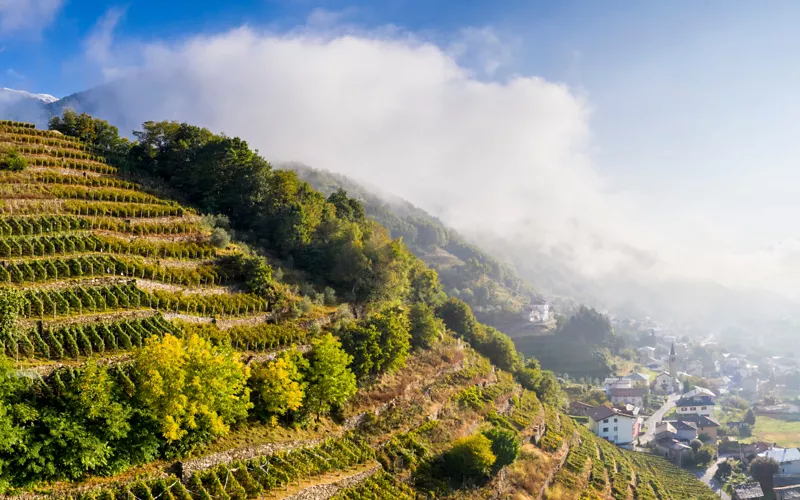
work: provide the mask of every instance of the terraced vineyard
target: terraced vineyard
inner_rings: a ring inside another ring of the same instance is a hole
[[[65,135],[13,122],[0,122],[0,216],[0,352],[5,354],[0,370],[0,493],[81,499],[169,499],[322,498],[348,499],[513,497],[518,498],[711,499],[711,492],[690,475],[657,457],[624,452],[590,434],[561,411],[552,391],[532,386],[530,380],[547,380],[546,373],[529,371],[525,389],[518,374],[526,369],[503,334],[478,324],[465,304],[446,300],[436,277],[360,215],[356,202],[337,192],[327,200],[281,173],[274,174],[273,194],[288,184],[278,218],[261,220],[262,225],[277,224],[280,241],[252,238],[258,245],[268,240],[270,260],[235,241],[216,238],[197,209],[177,203],[123,175],[94,146]],[[313,248],[301,222],[287,229],[283,222],[317,218],[323,242]],[[386,289],[356,293],[358,271],[373,281],[385,280]],[[296,282],[292,286],[273,275],[273,265],[282,265]],[[476,465],[458,455],[479,450],[484,461]],[[327,271],[326,279],[308,274],[312,263]],[[16,154],[28,162],[23,168],[9,167]],[[302,195],[316,208],[303,213]],[[355,303],[349,305],[335,295],[340,292]]]

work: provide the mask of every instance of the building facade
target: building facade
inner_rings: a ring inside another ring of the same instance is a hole
[[[598,406],[592,411],[588,412],[589,422],[589,427],[597,436],[607,440],[612,443],[619,445],[629,444],[633,442],[639,434],[640,420],[638,416],[638,407],[631,410],[619,408],[612,408],[605,406]]]
[[[701,395],[688,397],[684,394],[676,403],[677,412],[680,416],[694,414],[713,418],[715,413],[715,404],[714,399],[709,396]]]
[[[631,404],[638,407],[644,407],[644,400],[647,389],[642,387],[622,388],[617,388],[611,387],[607,393],[608,397],[612,404]]]

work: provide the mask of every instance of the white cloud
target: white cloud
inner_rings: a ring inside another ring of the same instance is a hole
[[[63,0],[0,0],[0,34],[7,35],[12,33],[25,32],[37,34],[52,23],[63,4]]]
[[[113,7],[106,10],[103,16],[99,18],[89,35],[84,41],[85,56],[91,61],[101,67],[105,78],[117,78],[124,75],[124,70],[117,65],[112,52],[112,48],[115,43],[114,32],[117,26],[125,14],[125,9]],[[118,46],[115,50],[119,50]]]
[[[451,43],[432,44],[392,27],[371,33],[305,29],[279,34],[241,28],[213,35],[196,36],[176,43],[129,43],[115,47],[111,34],[116,18],[105,22],[87,45],[87,54],[111,76],[123,68],[128,77],[105,90],[105,114],[128,130],[147,120],[172,119],[186,121],[245,138],[271,161],[295,161],[351,175],[395,193],[437,214],[457,228],[476,233],[489,233],[565,258],[574,269],[594,277],[610,273],[664,278],[675,273],[697,277],[711,277],[739,285],[785,284],[774,279],[784,267],[771,255],[747,256],[703,252],[688,241],[665,241],[645,222],[633,198],[610,189],[591,161],[590,104],[565,86],[533,76],[515,76],[503,81],[483,81],[464,60],[480,65],[479,70],[492,73],[513,56],[491,29],[465,30]],[[325,12],[312,17],[321,24],[335,22]],[[750,269],[741,263],[758,264],[769,261],[773,267]]]

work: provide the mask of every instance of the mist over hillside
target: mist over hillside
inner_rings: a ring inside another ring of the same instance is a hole
[[[716,234],[707,230],[699,237],[692,225],[675,220],[668,227],[649,220],[647,211],[640,210],[636,194],[619,188],[593,163],[590,105],[569,87],[534,76],[512,76],[503,81],[487,82],[442,46],[397,34],[321,32],[310,28],[282,35],[242,28],[174,43],[130,41],[116,46],[113,39],[97,37],[99,59],[87,61],[109,79],[105,84],[50,103],[35,100],[0,109],[8,117],[40,123],[68,107],[111,121],[127,136],[146,119],[188,121],[246,139],[275,162],[296,161],[343,174],[396,195],[429,212],[503,260],[509,260],[536,289],[548,295],[568,298],[627,316],[649,316],[664,322],[693,325],[703,331],[714,331],[731,324],[777,317],[797,318],[800,307],[788,297],[800,297],[790,279],[796,252],[790,244],[750,252],[704,242]]]
[[[529,286],[551,299],[555,298],[572,303],[585,303],[619,316],[643,319],[647,317],[702,335],[718,333],[731,326],[747,328],[761,321],[778,318],[792,325],[800,315],[800,304],[778,293],[749,286],[734,288],[700,276],[691,277],[691,269],[697,262],[687,260],[685,274],[668,271],[671,267],[659,253],[594,230],[586,231],[594,216],[592,208],[570,208],[571,214],[558,214],[559,203],[541,200],[526,210],[511,207],[507,199],[533,195],[509,184],[482,187],[482,199],[471,202],[472,182],[455,181],[443,166],[440,171],[406,175],[393,163],[366,163],[364,158],[354,157],[349,163],[347,151],[329,144],[325,150],[333,151],[332,162],[320,157],[320,167],[329,167],[357,180],[398,209],[412,215],[421,208],[455,228],[469,240],[500,260],[510,263]],[[193,90],[177,89],[165,84],[163,75],[144,77],[129,77],[57,100],[43,100],[27,95],[12,94],[0,102],[0,112],[6,117],[44,124],[48,118],[70,108],[109,120],[129,135],[146,116],[153,116],[181,121],[191,119],[205,124],[229,126],[232,131],[240,130],[240,123],[212,101],[202,106],[191,105],[201,101],[205,82],[188,80],[199,86]],[[241,133],[255,145],[282,143],[287,136],[276,128],[268,127],[255,134],[249,128]],[[270,159],[274,161],[291,154],[295,160],[319,157],[302,147],[303,141],[292,140],[294,144]],[[161,92],[145,92],[141,89],[154,89],[157,84],[164,85]],[[567,192],[562,201],[573,195],[573,186],[564,186]],[[629,241],[638,243],[632,226]],[[382,152],[370,158],[382,158]],[[518,183],[528,183],[522,176]],[[476,188],[482,179],[475,178]]]
[[[765,322],[770,321],[769,335],[764,335],[764,340],[776,335],[794,335],[799,331],[795,322],[799,308],[797,303],[779,294],[765,290],[738,290],[723,286],[710,280],[664,279],[637,280],[633,274],[621,273],[593,277],[570,268],[568,259],[556,252],[546,253],[535,246],[496,237],[490,234],[472,232],[467,228],[460,231],[459,237],[463,237],[491,256],[511,266],[512,272],[524,280],[523,285],[558,302],[563,307],[583,303],[607,310],[616,316],[641,320],[648,317],[702,338],[724,333],[728,336],[738,331],[744,336],[766,333]],[[278,166],[293,169],[323,192],[329,192],[341,186],[361,199],[366,198],[367,208],[384,203],[400,216],[423,217],[438,221],[424,210],[392,194],[382,187],[361,183],[345,176],[316,171],[302,164],[289,163]]]

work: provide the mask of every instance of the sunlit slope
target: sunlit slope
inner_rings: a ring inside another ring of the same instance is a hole
[[[223,264],[238,252],[235,246],[220,249],[210,242],[210,231],[193,210],[145,191],[139,184],[118,178],[115,169],[77,140],[20,124],[5,122],[0,126],[0,149],[18,152],[29,164],[23,171],[0,170],[0,285],[18,289],[25,298],[21,313],[26,334],[14,339],[0,339],[8,356],[21,362],[72,360],[95,353],[124,352],[141,345],[148,335],[165,333],[174,329],[163,317],[203,322],[219,321],[233,323],[268,317],[273,308],[267,301],[254,295],[239,292],[241,277]]]

